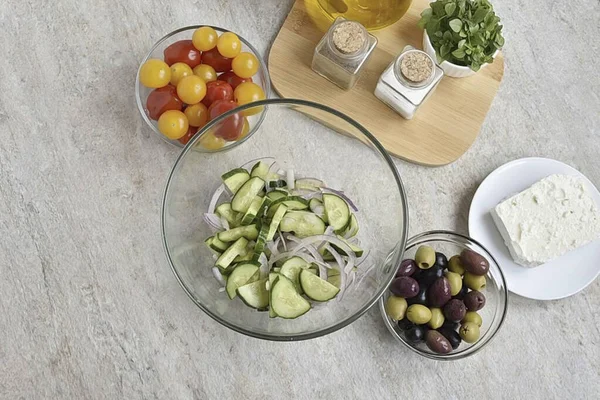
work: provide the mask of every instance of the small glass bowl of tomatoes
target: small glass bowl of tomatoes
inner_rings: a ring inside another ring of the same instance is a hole
[[[204,25],[197,25],[180,28],[168,34],[158,41],[142,61],[136,77],[136,100],[141,116],[152,130],[167,142],[182,147],[208,122],[220,115],[241,105],[270,97],[270,82],[266,64],[253,46],[242,37],[235,33],[222,28]],[[216,136],[206,143],[213,151],[252,134],[262,123],[267,108],[255,107],[235,116],[227,128],[215,132]]]

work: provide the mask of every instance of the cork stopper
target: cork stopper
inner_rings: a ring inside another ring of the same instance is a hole
[[[433,71],[433,64],[430,58],[425,53],[417,51],[411,51],[402,57],[400,68],[402,74],[405,79],[416,84],[421,83],[429,79]]]
[[[345,54],[352,54],[357,52],[362,49],[367,39],[365,28],[359,23],[352,21],[345,21],[336,26],[333,31],[332,36],[333,45],[334,45],[336,49]]]

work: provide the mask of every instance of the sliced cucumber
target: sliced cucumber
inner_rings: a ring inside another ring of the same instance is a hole
[[[300,283],[306,296],[313,300],[322,302],[331,300],[338,294],[340,289],[327,281],[303,269],[300,274]]]
[[[278,228],[288,209],[285,204],[280,204],[274,214],[269,225],[269,229],[266,240],[269,241],[273,240]]]
[[[293,319],[299,317],[309,311],[311,307],[310,303],[300,295],[297,292],[292,281],[281,274],[274,279],[270,294],[270,304],[274,312],[280,317],[288,319]]]
[[[236,219],[237,213],[231,209],[231,204],[229,203],[224,203],[216,207],[215,211],[218,215],[223,217],[229,223],[231,227],[234,227]]]
[[[251,170],[251,177],[258,177],[264,180],[267,178],[269,171],[269,165],[262,161],[260,161],[254,165]]]
[[[317,190],[320,188],[325,186],[324,182],[320,180],[311,178],[302,178],[300,179],[296,179],[295,182],[295,187],[300,189]]]
[[[263,202],[257,215],[257,218],[262,218],[267,212],[267,211],[272,203],[272,200],[268,197],[265,196]]]
[[[243,253],[237,256],[233,261],[233,263],[238,263],[242,262],[255,261],[255,254],[253,250],[253,247],[247,247],[245,253]]]
[[[280,230],[284,232],[294,232],[296,236],[301,238],[323,234],[326,228],[323,220],[313,213],[305,211],[289,211],[281,221]]]
[[[279,274],[275,273],[271,272],[273,273],[269,273],[267,289],[269,290],[269,317],[272,318],[278,317],[273,308],[271,304],[271,298],[270,293],[275,281]]]
[[[262,190],[264,186],[264,182],[261,178],[253,177],[246,181],[239,189],[235,194],[232,200],[231,205],[233,210],[240,213],[245,214],[254,199]]]
[[[286,197],[288,196],[288,192],[286,190],[282,189],[276,189],[266,194],[268,195],[265,195],[273,201],[277,200],[281,198]]]
[[[225,185],[230,191],[233,195],[241,188],[244,183],[250,179],[250,175],[246,169],[240,168],[236,168],[222,175],[222,179]]]
[[[254,282],[258,280],[259,274],[259,267],[253,264],[241,264],[235,267],[227,279],[226,289],[228,296],[232,299],[236,296],[238,288],[247,284]]]
[[[322,201],[316,198],[312,198],[309,203],[309,209],[318,216],[325,222],[327,222],[327,217],[326,219],[325,210]]]
[[[255,219],[259,212],[265,199],[266,198],[258,196],[253,199],[248,209],[244,215],[241,221],[242,225],[247,225],[251,223]]]
[[[243,285],[237,289],[237,293],[241,300],[248,306],[256,309],[263,310],[269,305],[269,292],[266,288],[267,278]]]
[[[247,226],[242,226],[218,233],[216,236],[220,241],[225,242],[232,242],[237,240],[242,237],[244,237],[249,240],[253,240],[257,239],[259,232],[256,225],[249,225]]]
[[[265,224],[264,223],[261,228],[258,235],[254,249],[254,254],[258,254],[262,253],[265,249],[267,238],[269,231],[269,225]]]
[[[280,273],[292,281],[294,284],[298,293],[302,294],[302,291],[299,279],[300,273],[302,270],[308,268],[308,263],[299,257],[292,257],[283,264],[281,268]]]
[[[209,245],[212,249],[220,253],[224,252],[229,247],[230,243],[226,243],[220,240],[219,240],[217,236],[213,236],[211,242]]]
[[[355,245],[350,243],[345,239],[342,237],[338,235],[336,235],[338,239],[342,241],[355,253],[356,257],[361,257],[364,253],[363,249],[358,246]],[[348,255],[344,250],[337,246],[333,244],[332,243],[332,247],[340,254],[346,256]]]
[[[219,248],[213,246],[212,244],[213,240],[216,237],[212,236],[208,238],[203,242],[210,248],[210,249],[219,255],[224,251]]]
[[[332,276],[328,275],[327,279],[327,283],[328,282],[337,288],[340,288],[341,284],[341,277],[338,273],[338,275],[334,275]]]
[[[268,182],[268,186],[271,188],[282,188],[287,186],[286,180],[278,179],[277,180],[273,180]]]
[[[351,216],[349,225],[344,234],[344,236],[346,236],[349,238],[356,236],[359,230],[358,222],[357,219],[353,213]]]
[[[323,202],[329,225],[337,232],[342,232],[348,225],[350,221],[350,211],[347,203],[343,199],[336,195],[328,193],[324,193],[323,196]]]
[[[228,268],[235,258],[243,252],[244,252],[248,242],[247,238],[241,237],[221,254],[221,255],[216,262],[216,266],[224,270]]]

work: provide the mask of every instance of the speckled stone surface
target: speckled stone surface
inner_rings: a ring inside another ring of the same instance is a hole
[[[159,233],[159,209],[162,189],[179,150],[164,143],[143,125],[134,102],[133,87],[138,62],[157,39],[177,27],[205,22],[239,31],[266,54],[293,0],[195,1],[22,0],[4,2],[0,8],[0,256],[0,398],[131,399],[276,399],[517,398],[536,399],[597,398],[600,391],[600,280],[573,297],[561,301],[537,302],[511,295],[508,316],[496,339],[483,351],[465,360],[448,363],[425,360],[392,340],[375,309],[345,329],[319,339],[298,343],[273,343],[245,337],[223,327],[197,309],[180,288],[165,261]],[[480,136],[468,153],[452,165],[432,170],[396,160],[410,200],[410,234],[436,228],[453,229],[466,233],[468,208],[475,189],[487,174],[505,162],[525,156],[546,156],[570,163],[600,185],[600,76],[596,62],[600,49],[600,3],[596,0],[552,1],[495,1],[506,28],[506,75]]]

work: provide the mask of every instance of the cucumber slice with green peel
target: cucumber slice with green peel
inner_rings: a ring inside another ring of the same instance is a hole
[[[263,199],[263,202],[261,206],[259,212],[258,210],[257,218],[261,218],[266,215],[267,212],[269,208],[272,203],[272,201],[269,197],[265,196]]]
[[[267,289],[269,292],[269,317],[272,318],[278,317],[273,308],[271,304],[271,298],[270,293],[275,281],[279,275],[280,274],[276,273],[270,272],[269,275],[267,285]]]
[[[356,257],[361,257],[365,251],[361,248],[353,244],[348,242],[347,240],[342,237],[338,235],[336,235],[338,239],[344,242],[354,253]],[[331,244],[334,249],[341,255],[345,256],[349,255],[344,250],[334,244]]]
[[[225,250],[217,260],[216,262],[216,266],[224,270],[228,268],[236,257],[245,251],[248,241],[245,237],[241,237]]]
[[[264,186],[264,182],[261,178],[253,177],[246,181],[238,190],[235,194],[232,200],[231,204],[232,210],[240,213],[245,214],[254,199],[262,190]]]
[[[226,287],[226,291],[230,299],[233,299],[237,294],[237,289],[240,287],[258,280],[259,274],[259,267],[251,263],[245,264],[246,263],[237,265],[233,270],[227,279]]]
[[[265,195],[273,201],[285,197],[287,197],[289,194],[286,190],[282,189],[276,189],[266,194],[268,195]]]
[[[344,234],[348,238],[355,237],[359,230],[358,222],[357,219],[353,213],[351,216],[349,225]]]
[[[235,221],[236,219],[237,213],[231,209],[231,204],[229,203],[224,203],[216,207],[215,212],[218,215],[226,219],[230,226],[235,225]]]
[[[313,300],[321,302],[328,301],[334,298],[339,293],[340,289],[327,281],[319,277],[304,270],[302,270],[300,274],[300,283],[306,296]]]
[[[287,186],[286,180],[278,179],[276,180],[272,180],[268,182],[268,186],[271,188],[282,188]]]
[[[270,305],[277,316],[288,319],[292,319],[297,318],[309,311],[311,307],[310,303],[299,294],[298,294],[292,281],[282,275],[278,275],[273,282],[270,292]],[[309,273],[308,273],[309,276],[315,276]]]
[[[269,225],[265,224],[263,224],[259,232],[254,249],[254,254],[258,254],[262,253],[265,249],[267,238],[269,231]]]
[[[278,228],[288,209],[285,204],[280,204],[277,209],[273,216],[269,225],[269,230],[267,234],[266,240],[269,241],[273,240]]]
[[[250,173],[251,177],[258,177],[264,180],[266,179],[269,173],[269,170],[270,166],[264,162],[262,161],[257,162],[252,168]]]
[[[258,196],[254,198],[245,214],[244,215],[241,221],[241,225],[247,225],[251,223],[257,216],[260,210],[265,199],[266,198]]]
[[[272,215],[272,210],[280,204],[285,204],[289,210],[305,210],[309,208],[309,202],[305,199],[299,196],[287,196],[285,197],[279,198],[273,201],[270,207],[269,211]]]
[[[242,286],[237,288],[237,294],[242,301],[248,306],[259,310],[263,310],[267,308],[269,304],[269,292],[266,288],[266,284],[269,278],[267,278],[250,283],[246,284]]]
[[[341,285],[341,277],[338,273],[338,275],[328,276],[327,278],[327,282],[328,282],[334,286],[339,289]]]
[[[309,209],[318,216],[325,222],[327,223],[327,220],[324,207],[322,201],[316,198],[312,198],[309,202]]]
[[[212,243],[215,238],[216,237],[212,236],[208,238],[203,242],[211,249],[211,250],[219,255],[225,250],[220,248],[215,246],[214,247]]]
[[[329,225],[337,232],[342,232],[348,225],[350,221],[350,210],[347,203],[343,199],[336,195],[328,193],[324,193],[323,196],[323,203],[328,221]]]
[[[258,236],[259,231],[256,225],[249,225],[247,226],[242,226],[218,233],[216,236],[220,241],[225,242],[232,242],[237,240],[242,237],[243,237],[249,240],[256,240]]]
[[[246,182],[250,179],[250,175],[246,169],[240,168],[236,168],[222,175],[221,177],[225,185],[230,191],[234,195],[242,186]]]
[[[294,232],[299,238],[303,238],[315,235],[319,235],[324,233],[326,228],[323,220],[313,213],[305,211],[290,211],[282,219],[279,227],[282,232]]]
[[[245,254],[241,254],[236,257],[233,261],[235,263],[247,262],[252,261],[256,261],[255,258],[255,254],[253,250],[253,248],[247,248]]]
[[[217,236],[213,236],[211,242],[209,246],[214,250],[220,253],[224,252],[230,245],[230,243],[222,242],[224,241],[219,240]]]
[[[300,274],[303,269],[307,269],[309,265],[306,261],[299,257],[292,257],[283,264],[281,268],[280,273],[292,281],[298,293],[302,294],[302,291],[299,279]]]
[[[317,190],[320,188],[325,186],[324,182],[320,180],[311,178],[302,178],[300,179],[296,179],[295,182],[295,187],[300,189]]]

